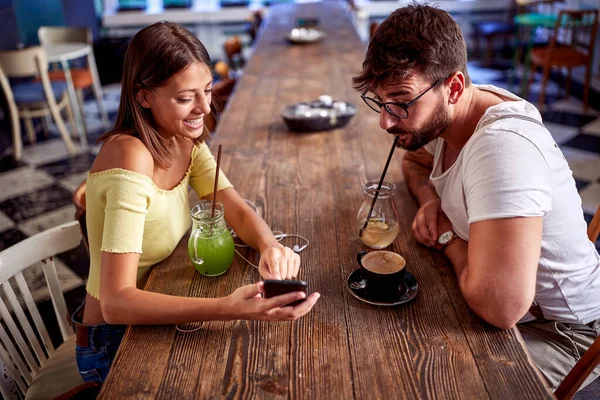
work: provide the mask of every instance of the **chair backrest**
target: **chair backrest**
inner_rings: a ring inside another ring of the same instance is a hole
[[[26,268],[42,268],[63,341],[74,334],[70,328],[65,300],[59,282],[53,256],[75,248],[81,243],[81,236],[77,221],[73,221],[34,235],[0,252],[0,286],[8,305],[0,297],[0,315],[3,321],[0,325],[0,358],[17,383],[22,392],[25,393],[33,378],[47,359],[55,350],[23,274]],[[13,288],[15,283],[29,315],[29,320]],[[4,395],[6,389],[0,380],[0,391]]]
[[[587,10],[560,10],[554,29],[554,33],[551,38],[549,46],[551,51],[559,45],[565,45],[576,49],[588,56],[591,61],[598,27],[598,21],[599,11],[595,9]]]
[[[597,240],[600,233],[600,206],[599,204],[598,208],[589,225],[587,233],[590,240],[590,241],[594,242]]]
[[[69,27],[47,26],[43,26],[38,29],[38,37],[41,44],[46,44],[70,42],[79,42],[92,44],[93,39],[91,30],[86,27]]]
[[[600,365],[600,337],[598,337],[586,352],[585,352],[558,387],[554,394],[558,400],[570,400],[584,382],[597,366]]]
[[[14,96],[8,78],[19,78],[36,76],[41,78],[43,88],[46,100],[49,104],[56,104],[56,100],[48,74],[48,63],[45,52],[41,46],[35,46],[18,50],[0,51],[0,86],[4,92],[8,105],[11,110],[17,110],[17,106],[15,103]]]
[[[567,375],[556,390],[555,395],[558,400],[570,400],[594,369],[600,364],[600,337],[598,337],[592,345],[583,355]],[[590,241],[595,242],[600,234],[600,204],[593,218],[589,225],[587,233]]]
[[[9,78],[20,78],[37,76],[41,78],[46,99],[50,99],[54,102],[56,102],[48,74],[48,62],[44,51],[41,46],[34,46],[28,48],[16,50],[0,51],[0,86],[4,93],[10,109],[17,109],[15,102],[13,93],[10,85]]]
[[[3,51],[0,51],[0,66],[5,76],[9,78],[18,78],[36,76],[41,76],[43,71],[47,71],[48,67],[48,64],[44,50],[41,46],[33,46],[24,49]]]
[[[564,4],[564,0],[516,0],[517,13],[535,13],[539,14],[552,15],[556,14],[556,7],[559,5]]]

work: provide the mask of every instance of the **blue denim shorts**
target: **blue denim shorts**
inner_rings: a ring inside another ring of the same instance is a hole
[[[79,372],[85,382],[97,382],[102,383],[106,378],[126,329],[127,325],[117,325],[105,324],[89,325],[81,323],[85,301],[74,313],[71,319],[76,332],[77,341],[76,346],[76,358]]]

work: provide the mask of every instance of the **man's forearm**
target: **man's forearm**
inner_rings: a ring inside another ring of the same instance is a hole
[[[429,201],[438,197],[434,187],[429,178],[431,170],[417,163],[404,159],[402,165],[406,184],[409,190],[417,200],[420,206]]]
[[[468,242],[460,238],[456,238],[445,250],[444,253],[450,262],[456,274],[458,283],[461,288],[466,282],[467,278],[468,256]]]

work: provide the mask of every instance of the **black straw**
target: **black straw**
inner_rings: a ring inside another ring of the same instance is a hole
[[[369,222],[377,199],[388,168],[399,139],[399,136],[395,136],[394,141],[387,160],[377,188],[374,194],[373,200],[370,207],[367,217],[362,227],[360,228],[359,237],[361,237]]]

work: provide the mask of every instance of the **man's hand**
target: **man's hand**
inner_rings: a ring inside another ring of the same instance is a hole
[[[418,243],[428,247],[435,247],[439,236],[438,231],[438,222],[440,212],[447,221],[447,218],[441,208],[441,201],[438,197],[425,203],[418,211],[412,224],[412,231],[414,236]]]

